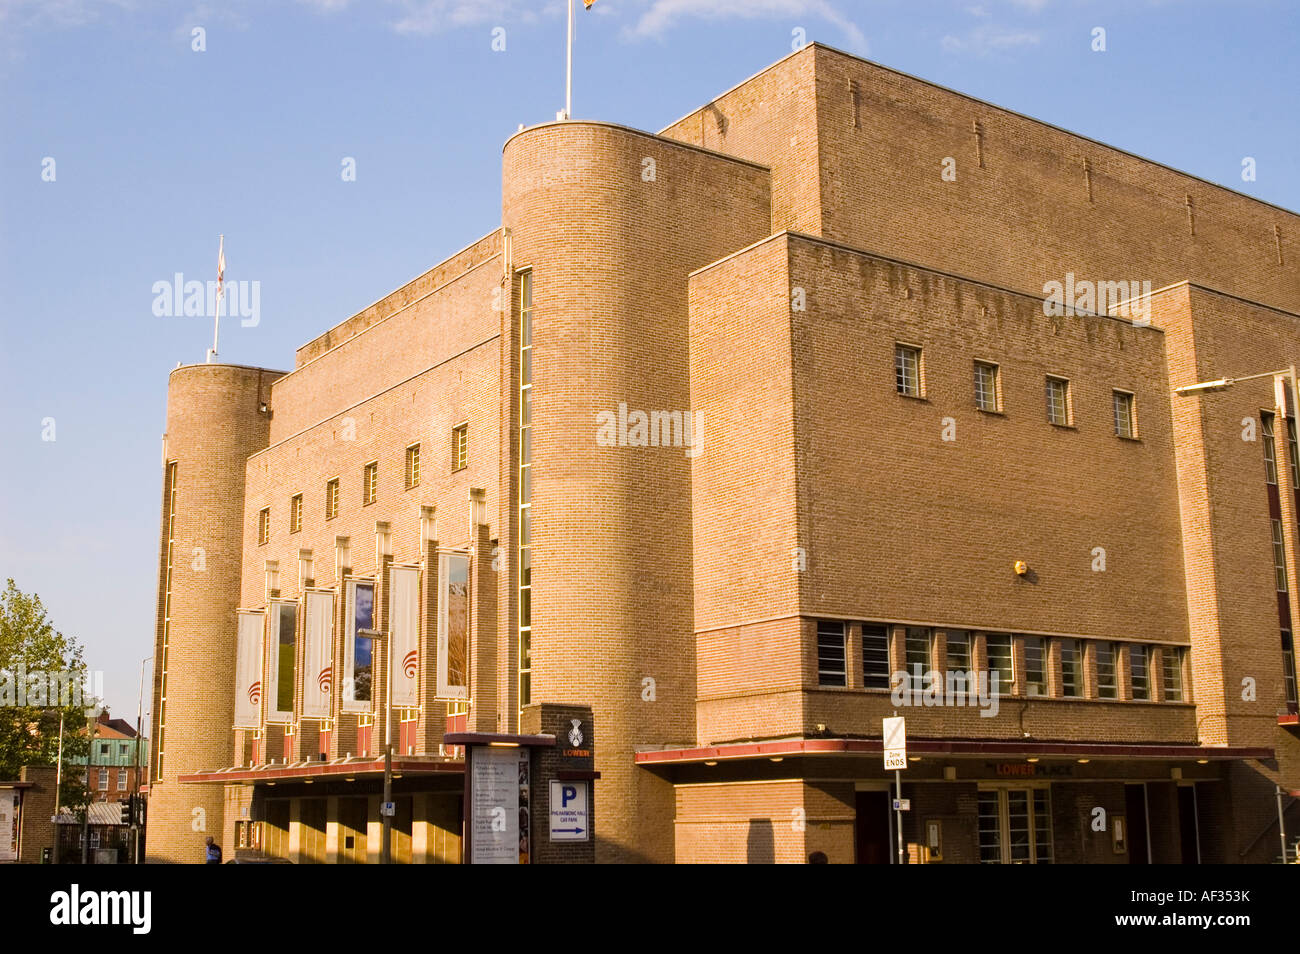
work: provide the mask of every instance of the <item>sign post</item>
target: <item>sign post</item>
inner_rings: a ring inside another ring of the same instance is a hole
[[[897,863],[901,865],[904,861],[902,814],[904,807],[901,791],[901,771],[907,767],[905,719],[895,714],[894,718],[883,718],[883,740],[884,766],[886,770],[894,769],[896,778],[896,795],[894,804],[897,820]]]

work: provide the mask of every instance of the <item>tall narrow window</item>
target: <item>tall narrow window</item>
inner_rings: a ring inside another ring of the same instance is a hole
[[[326,519],[332,519],[338,516],[340,499],[340,481],[337,477],[327,481],[325,507]]]
[[[1134,394],[1114,389],[1113,394],[1114,426],[1116,435],[1122,438],[1134,438],[1136,434],[1134,407]]]
[[[908,626],[906,630],[905,643],[907,674],[914,692],[922,691],[925,687],[926,675],[932,667],[932,633],[929,628]]]
[[[972,671],[971,662],[972,637],[969,631],[950,629],[946,631],[946,664],[944,676],[945,691],[950,694],[950,698],[963,698],[978,694],[980,689],[977,674]]]
[[[363,478],[363,505],[373,504],[377,499],[378,477],[378,461],[373,461],[364,465]]]
[[[817,656],[818,686],[846,686],[845,628],[843,623],[835,622],[819,622],[817,629]]]
[[[1183,685],[1183,676],[1185,651],[1183,647],[1164,646],[1161,650],[1161,654],[1163,662],[1164,692],[1165,701],[1172,701],[1179,702],[1184,700]]]
[[[1275,417],[1273,413],[1264,411],[1260,414],[1261,433],[1266,469],[1266,482],[1270,484],[1277,484],[1276,448],[1274,430],[1274,421]]]
[[[1062,696],[1069,698],[1080,698],[1083,694],[1082,654],[1079,641],[1075,639],[1060,639],[1060,649],[1062,672]]]
[[[1046,395],[1047,413],[1049,422],[1055,425],[1065,426],[1070,424],[1069,380],[1049,375],[1046,379]]]
[[[1281,640],[1282,644],[1284,684],[1287,701],[1290,707],[1295,707],[1297,703],[1297,690],[1295,657],[1292,633],[1284,628],[1281,632]]]
[[[1272,528],[1273,560],[1275,568],[1275,583],[1277,591],[1283,593],[1287,592],[1288,587],[1283,528],[1281,520],[1273,519],[1271,522]]]
[[[1014,690],[1014,676],[1012,656],[1012,641],[1009,634],[987,634],[986,639],[987,667],[990,693],[995,691],[1000,695],[1011,694]]]
[[[1026,689],[1028,696],[1047,696],[1047,680],[1045,658],[1045,641],[1042,637],[1026,636],[1024,640],[1024,650]]]
[[[520,709],[531,702],[531,472],[532,322],[532,271],[526,270],[519,273],[520,329],[519,458],[518,493],[519,506],[518,539],[519,590],[518,693]]]
[[[269,508],[264,508],[259,512],[258,521],[258,539],[259,545],[264,545],[268,543],[269,539],[270,513]]]
[[[974,386],[976,407],[981,410],[995,412],[1000,410],[998,381],[999,371],[998,365],[988,362],[974,361]]]
[[[895,349],[896,390],[900,394],[913,397],[920,397],[922,393],[922,380],[921,349],[913,346],[898,344]]]
[[[452,437],[452,453],[453,459],[452,468],[454,472],[464,469],[468,462],[468,424],[464,423],[453,428]]]
[[[416,443],[408,446],[406,450],[406,487],[408,491],[420,485],[420,444]]]
[[[166,735],[166,714],[168,687],[170,628],[172,609],[172,582],[176,521],[177,462],[171,461],[167,463],[165,483],[164,499],[167,516],[165,525],[167,542],[166,547],[163,613],[159,667],[159,697],[155,746],[155,770],[153,778],[161,782],[164,777],[164,747]]]
[[[290,533],[296,533],[301,531],[302,523],[302,514],[303,498],[302,494],[298,494],[291,497],[290,508]]]
[[[1147,646],[1138,644],[1130,644],[1129,650],[1130,670],[1130,678],[1133,700],[1150,700],[1149,651]]]
[[[1096,642],[1095,648],[1098,688],[1098,697],[1105,699],[1117,699],[1116,656],[1116,649],[1114,644],[1109,642]]]
[[[1300,490],[1300,444],[1297,437],[1297,423],[1294,417],[1287,417],[1287,423],[1289,456],[1291,471],[1291,480],[1293,489]]]
[[[863,683],[865,688],[874,689],[889,689],[890,685],[889,633],[887,625],[864,623],[862,627]]]

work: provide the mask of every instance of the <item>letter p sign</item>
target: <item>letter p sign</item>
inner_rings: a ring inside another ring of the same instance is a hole
[[[552,780],[550,784],[549,833],[551,842],[585,842],[590,840],[588,797],[590,783],[586,781]]]

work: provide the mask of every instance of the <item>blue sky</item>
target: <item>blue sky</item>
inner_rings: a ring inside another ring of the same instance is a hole
[[[141,659],[152,652],[166,376],[178,361],[201,361],[212,336],[210,320],[153,315],[154,282],[214,276],[218,232],[226,235],[227,279],[261,282],[261,323],[223,322],[221,359],[288,369],[296,347],[493,228],[499,222],[501,145],[519,124],[550,120],[563,104],[564,3],[553,0],[279,0],[186,3],[161,0],[0,0],[0,479],[0,573],[43,597],[57,627],[81,640],[118,716],[134,713]],[[1300,73],[1294,48],[1300,9],[1284,0],[599,0],[591,12],[578,11],[574,115],[657,130],[791,51],[792,31],[1154,159],[1288,208],[1300,210]],[[1256,158],[1257,181],[1241,181],[1241,161]],[[1091,51],[1092,29],[1106,29],[1107,51]],[[356,181],[340,178],[344,157],[356,159]],[[205,51],[192,50],[195,27],[205,30]],[[55,181],[41,178],[45,158],[54,159]],[[497,27],[505,30],[505,50],[492,49]],[[55,441],[41,439],[52,417]]]

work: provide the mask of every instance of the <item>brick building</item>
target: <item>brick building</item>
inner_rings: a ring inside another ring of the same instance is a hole
[[[465,739],[544,740],[583,720],[594,760],[592,811],[595,861],[887,861],[896,854],[880,721],[897,710],[909,725],[903,851],[914,862],[1261,862],[1280,854],[1276,791],[1300,788],[1290,627],[1300,564],[1294,407],[1271,375],[1300,355],[1300,222],[1295,214],[1115,149],[817,44],[794,53],[657,134],[599,122],[563,121],[522,129],[504,144],[502,222],[490,234],[301,347],[289,372],[215,364],[182,366],[170,375],[160,557],[149,852],[158,860],[199,860],[203,835],[301,861],[376,860],[383,747],[394,745],[395,859],[420,863],[460,859]],[[1175,387],[1263,375],[1185,397]],[[534,826],[533,860],[560,859]],[[533,806],[546,812],[546,779],[534,775]],[[1287,830],[1300,831],[1286,794]]]
[[[95,734],[89,768],[85,758],[69,759],[70,770],[80,773],[84,784],[90,789],[92,801],[109,802],[128,801],[137,791],[136,772],[140,775],[139,788],[147,787],[149,756],[147,739],[137,740],[137,731],[125,720],[112,718],[106,708],[95,721]]]

